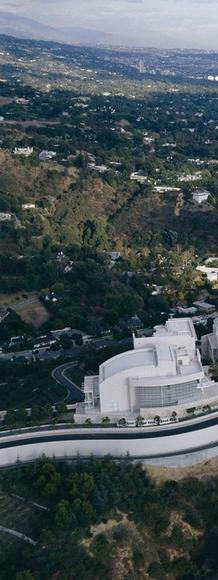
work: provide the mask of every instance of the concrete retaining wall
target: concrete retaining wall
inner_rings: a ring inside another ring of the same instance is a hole
[[[178,462],[181,457],[189,456],[191,462],[201,461],[207,449],[207,459],[210,455],[210,449],[213,456],[218,454],[218,428],[216,424],[199,430],[171,435],[165,435],[163,427],[161,431],[162,437],[156,432],[156,436],[152,437],[150,432],[149,438],[133,429],[118,430],[114,429],[81,429],[71,430],[67,429],[30,433],[0,437],[0,466],[10,465],[19,461],[31,461],[44,454],[50,457],[63,458],[72,458],[77,456],[88,457],[92,454],[100,457],[109,454],[115,457],[125,457],[128,453],[133,458],[138,458],[162,465],[169,465],[169,460]]]

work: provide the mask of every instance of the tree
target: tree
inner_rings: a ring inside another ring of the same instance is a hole
[[[63,335],[60,339],[60,341],[61,345],[64,350],[68,349],[72,347],[72,338],[67,335]]]
[[[53,413],[53,409],[51,405],[47,404],[43,409],[44,411],[44,416],[49,419],[52,417]]]
[[[208,404],[204,406],[203,407],[202,409],[204,413],[210,413],[211,412],[211,408],[209,404]]]
[[[156,561],[157,562],[152,562],[148,568],[148,572],[149,574],[152,578],[156,578],[160,580],[164,579],[163,578],[163,569],[160,563]]]
[[[193,498],[194,501],[197,497],[200,497],[203,493],[203,485],[202,481],[201,481],[195,477],[190,477],[182,480],[180,489],[182,490],[183,495],[187,498]]]
[[[139,415],[136,420],[137,424],[137,426],[139,426],[143,424],[143,419],[144,421],[143,417],[142,417]]]
[[[118,425],[121,426],[125,426],[126,424],[127,423],[125,418],[122,418],[118,420]]]
[[[103,417],[102,419],[102,423],[105,424],[109,424],[110,422],[110,418],[106,416],[107,417]]]
[[[160,420],[161,420],[160,416],[156,415],[154,418],[154,422],[158,425],[160,424]]]
[[[180,579],[189,578],[196,578],[196,576],[197,570],[195,564],[189,559],[184,558],[186,557],[181,557],[174,560],[173,561],[172,571],[176,578],[182,578]]]
[[[85,421],[85,423],[87,426],[91,426],[92,424],[92,420],[89,418],[88,417]]]
[[[36,405],[37,406],[33,406],[31,410],[31,420],[34,421],[39,422],[44,416],[44,411],[42,406]]]
[[[218,381],[218,361],[216,362],[212,365],[210,369],[212,376],[212,378],[216,381]]]
[[[10,411],[7,411],[4,421],[5,425],[9,427],[14,427],[16,424],[16,411],[12,410],[8,410]]]
[[[42,465],[37,478],[34,484],[35,489],[42,494],[42,496],[49,499],[55,496],[58,490],[61,479],[60,475],[57,470],[55,464],[48,460],[45,460]]]
[[[35,578],[29,570],[25,571],[23,571],[18,573],[17,575],[16,573],[16,580],[35,580]]]
[[[189,415],[194,416],[195,410],[196,412],[196,407],[194,407],[186,409],[186,413]]]
[[[70,519],[70,505],[68,501],[66,500],[62,500],[57,504],[55,512],[55,521],[58,528],[60,527],[64,528],[69,523]]]
[[[60,416],[66,413],[67,412],[67,408],[65,403],[63,402],[61,402],[55,405],[57,415]]]
[[[176,548],[180,549],[184,547],[184,536],[181,527],[177,525],[176,524],[173,528],[170,538],[170,539],[172,543]]]
[[[102,533],[97,535],[94,540],[91,547],[95,560],[94,566],[95,566],[96,577],[102,578],[104,577],[109,578],[111,577],[112,565],[113,557],[115,552],[115,548],[113,544],[109,543],[106,536]]]

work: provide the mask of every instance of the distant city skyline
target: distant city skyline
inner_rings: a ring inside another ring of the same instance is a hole
[[[175,47],[186,48],[218,49],[218,0],[78,0],[39,0],[0,0],[0,12],[4,11],[34,19],[44,24],[60,28],[82,28],[111,34],[111,43],[121,42],[137,46],[147,46],[171,48]]]

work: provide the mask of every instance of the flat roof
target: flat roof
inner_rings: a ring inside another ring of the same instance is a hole
[[[205,302],[198,301],[194,302],[194,305],[204,309],[205,308],[215,308],[215,306],[216,305]]]
[[[160,364],[163,362],[170,362],[174,361],[174,359],[172,351],[170,347],[170,346],[163,344],[157,344],[155,348],[157,357],[157,361],[159,365]]]
[[[156,326],[155,328],[155,332],[154,336],[173,335],[188,335],[196,339],[196,335],[195,331],[194,326],[191,319],[189,318],[172,318],[166,322],[165,326]]]
[[[189,362],[191,363],[187,365],[182,365],[178,367],[178,374],[182,376],[185,376],[194,374],[198,374],[199,372],[203,372],[203,370],[201,364],[198,360],[194,360]]]

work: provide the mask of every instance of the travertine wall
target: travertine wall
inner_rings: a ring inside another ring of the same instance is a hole
[[[137,431],[130,429],[120,430],[118,435],[117,429],[91,429],[91,433],[84,429],[53,431],[23,434],[22,435],[1,437],[1,445],[13,441],[16,446],[12,447],[0,448],[0,466],[10,465],[19,461],[30,461],[44,454],[50,457],[63,458],[70,458],[75,457],[79,454],[82,457],[87,457],[93,454],[97,456],[102,456],[109,454],[115,457],[125,457],[127,453],[134,458],[143,458],[154,462],[158,459],[159,464],[164,465],[168,464],[169,457],[178,454],[185,456],[189,455],[191,460],[192,453],[196,450],[199,454],[199,461],[206,449],[210,447],[217,450],[218,456],[218,429],[217,425],[212,425],[196,431],[181,433],[159,437],[156,430],[156,436],[147,438],[133,438],[133,434]],[[44,441],[35,442],[35,438],[39,436],[43,437]],[[70,438],[63,441],[59,438],[64,435]],[[53,441],[48,441],[47,438],[52,436],[57,438]],[[111,439],[106,438],[110,432]],[[27,444],[23,444],[24,437]],[[34,437],[34,443],[30,442]],[[21,444],[17,446],[18,440]],[[75,439],[70,439],[71,435]],[[159,428],[163,434],[162,428]]]

